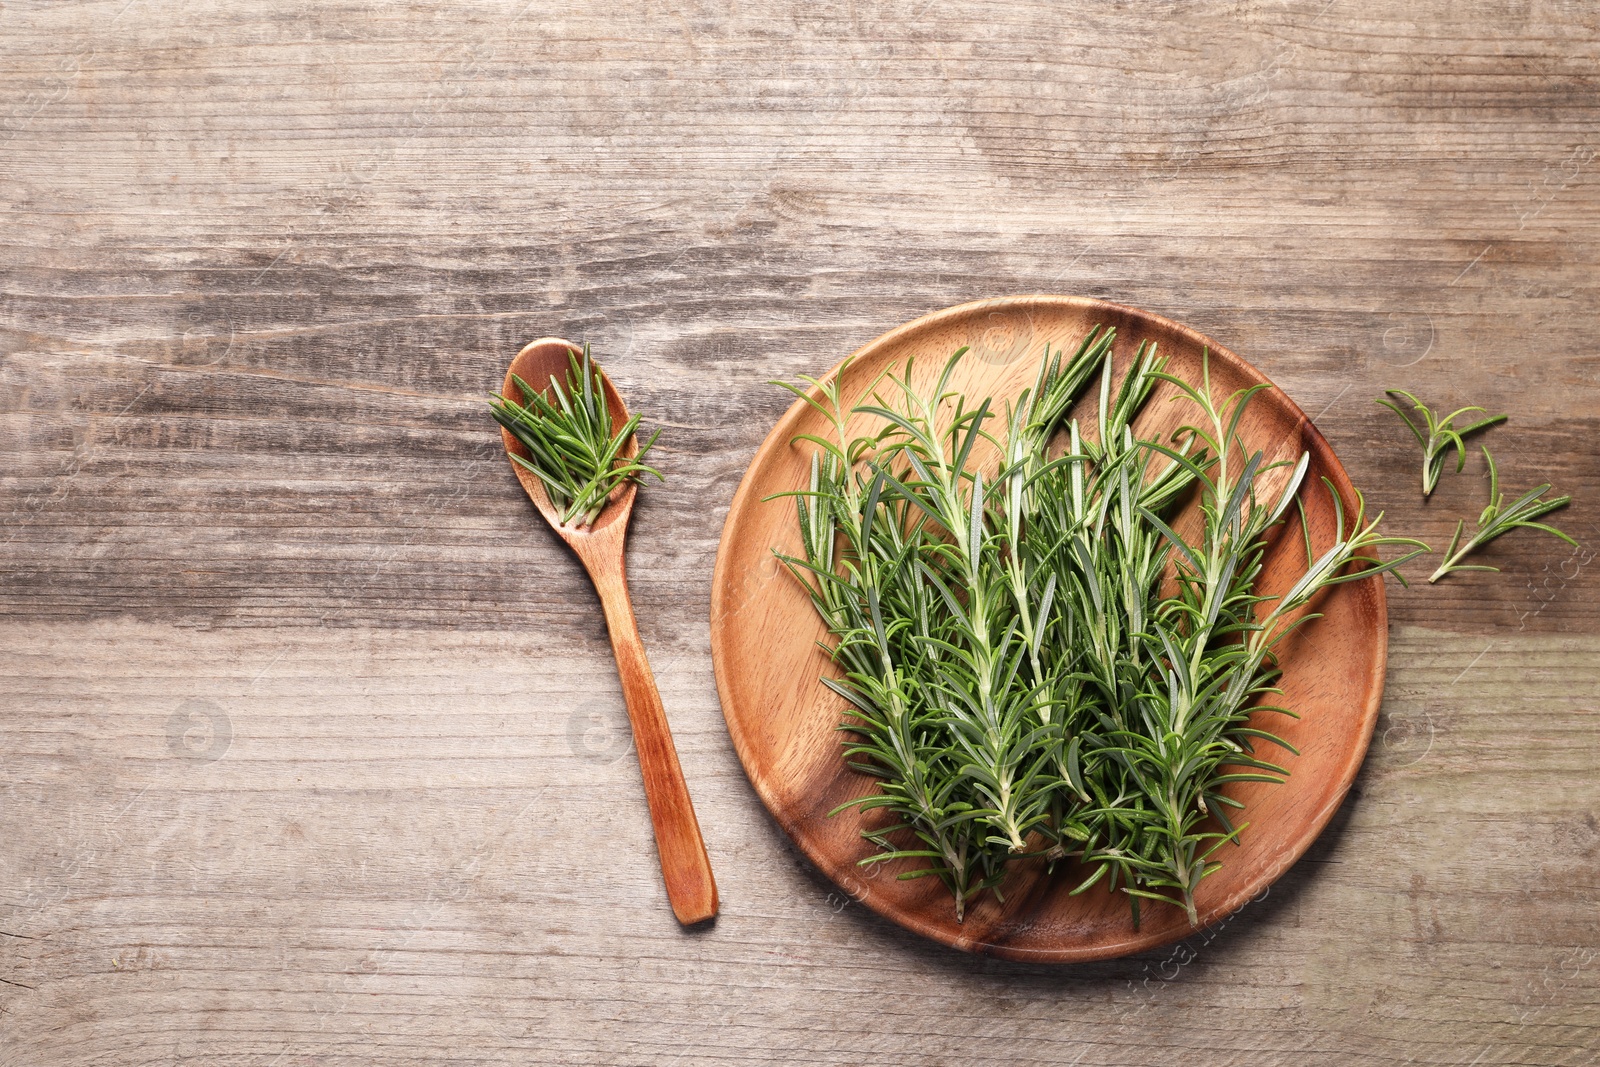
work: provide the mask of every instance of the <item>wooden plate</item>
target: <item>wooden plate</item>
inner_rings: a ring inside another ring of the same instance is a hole
[[[903,863],[857,864],[876,850],[859,837],[862,817],[853,809],[829,818],[831,808],[875,789],[873,780],[845,767],[839,750],[843,703],[817,681],[834,668],[816,644],[826,633],[803,590],[776,562],[772,551],[800,552],[793,500],[763,498],[806,484],[812,446],[791,443],[798,433],[830,433],[812,409],[798,400],[779,421],[756,454],[735,496],[722,535],[713,584],[711,638],[717,684],[730,734],[751,782],[781,827],[819,868],[852,897],[907,928],[960,949],[1020,960],[1066,962],[1107,958],[1158,946],[1194,932],[1179,908],[1147,903],[1140,928],[1134,928],[1125,896],[1094,888],[1075,898],[1066,893],[1076,879],[1022,864],[1008,879],[1004,906],[985,893],[958,925],[947,890],[936,878],[897,881]],[[1218,854],[1225,866],[1203,882],[1195,900],[1202,925],[1217,922],[1260,893],[1304,853],[1345,796],[1368,747],[1380,703],[1386,655],[1386,605],[1381,577],[1335,586],[1314,605],[1324,614],[1281,645],[1283,702],[1303,716],[1293,723],[1274,715],[1270,727],[1299,749],[1286,784],[1236,783],[1231,794],[1246,803],[1243,842]],[[1032,382],[1044,344],[1071,350],[1096,323],[1117,328],[1118,375],[1140,340],[1156,341],[1174,374],[1198,383],[1206,348],[1215,397],[1267,379],[1243,360],[1186,327],[1149,313],[1086,298],[1031,296],[977,302],[939,311],[892,330],[858,350],[843,385],[847,402],[885,367],[916,357],[916,378],[925,384],[960,345],[972,346],[952,385],[972,396],[1014,397]],[[1275,386],[1257,395],[1240,429],[1248,446],[1265,450],[1269,459],[1312,456],[1303,496],[1315,550],[1323,551],[1336,537],[1333,502],[1318,477],[1328,477],[1354,514],[1354,488],[1328,444],[1294,402]],[[1304,570],[1305,552],[1296,521],[1271,546],[1262,583],[1280,593]],[[1145,407],[1145,430],[1195,417],[1164,399],[1172,387],[1164,386]]]

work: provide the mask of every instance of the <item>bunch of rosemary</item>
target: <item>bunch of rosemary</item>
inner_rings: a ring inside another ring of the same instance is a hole
[[[1379,547],[1416,541],[1380,536],[1363,514],[1338,515],[1340,539],[1315,559],[1307,536],[1307,572],[1287,593],[1273,600],[1255,592],[1268,530],[1294,505],[1309,462],[1271,463],[1245,448],[1236,430],[1256,387],[1213,402],[1208,371],[1199,388],[1167,374],[1153,347],[1142,345],[1120,384],[1112,382],[1112,331],[1094,330],[1068,359],[1047,349],[1034,385],[1002,413],[948,389],[958,350],[928,393],[912,387],[912,367],[874,382],[867,405],[846,409],[839,381],[785,386],[818,410],[834,428],[833,440],[815,436],[810,486],[796,495],[803,553],[781,559],[806,588],[835,641],[830,650],[843,675],[823,682],[847,701],[845,758],[880,781],[877,792],[844,805],[891,816],[864,834],[882,850],[867,861],[917,859],[902,878],[938,876],[954,895],[956,918],[985,889],[1001,897],[1008,862],[1027,855],[1077,859],[1087,873],[1074,893],[1101,881],[1127,894],[1137,923],[1140,898],[1175,903],[1195,922],[1194,892],[1223,844],[1239,837],[1226,784],[1243,779],[1281,781],[1288,772],[1258,750],[1284,741],[1247,723],[1278,675],[1272,648],[1307,616],[1300,610],[1328,585],[1393,569],[1417,553],[1383,564],[1374,554]],[[1199,418],[1164,440],[1136,436],[1132,422],[1159,382],[1170,381],[1196,406]],[[1189,497],[1198,497],[1203,530],[1191,544],[1174,532],[1173,513]],[[1089,426],[1068,417],[1073,405],[1098,373],[1100,403]],[[852,412],[875,416],[878,432],[852,438],[846,428]],[[1263,477],[1278,467],[1290,467],[1285,487],[1263,501]],[[983,473],[984,451],[1000,454],[996,474]],[[1064,431],[1065,453],[1051,450]]]

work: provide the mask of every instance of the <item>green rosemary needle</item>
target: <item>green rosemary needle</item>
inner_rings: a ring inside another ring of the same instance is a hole
[[[1459,416],[1474,412],[1485,412],[1483,408],[1475,406],[1461,408],[1439,420],[1430,408],[1406,390],[1389,389],[1385,391],[1390,397],[1405,397],[1422,419],[1421,427],[1392,399],[1380,399],[1375,402],[1392,410],[1402,418],[1423,449],[1422,482],[1423,497],[1428,497],[1437,485],[1449,449],[1453,447],[1457,455],[1457,474],[1463,470],[1466,460],[1463,438],[1506,420],[1508,416],[1504,414],[1484,418],[1462,427],[1453,426]]]
[[[617,487],[648,473],[662,479],[661,472],[641,461],[659,436],[656,430],[632,458],[621,455],[642,419],[636,412],[619,429],[613,426],[605,389],[591,357],[588,344],[584,346],[581,357],[573,353],[564,384],[552,374],[547,389],[535,389],[515,375],[511,377],[522,397],[521,402],[496,393],[489,402],[494,419],[527,449],[528,459],[513,453],[510,459],[539,478],[563,524],[592,525]]]
[[[1459,521],[1442,563],[1428,580],[1433,583],[1450,573],[1461,570],[1498,571],[1494,566],[1461,564],[1460,559],[1519,526],[1550,533],[1576,547],[1576,540],[1553,526],[1535,520],[1570,503],[1572,497],[1565,495],[1547,501],[1540,498],[1553,487],[1547,482],[1521,495],[1509,506],[1504,505],[1504,495],[1500,493],[1496,465],[1488,449],[1482,447],[1490,478],[1488,502],[1478,518],[1475,531],[1465,544],[1460,544],[1466,520]]]

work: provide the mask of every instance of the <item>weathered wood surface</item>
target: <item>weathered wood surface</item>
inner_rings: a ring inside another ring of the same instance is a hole
[[[1600,12],[1581,3],[1099,5],[927,3],[700,6],[601,16],[583,5],[113,3],[0,7],[0,514],[6,515],[0,587],[0,1064],[593,1063],[1596,1063],[1600,1056],[1600,614],[1597,603],[1600,254]],[[1514,535],[1485,555],[1505,570],[1391,593],[1391,675],[1380,732],[1354,794],[1325,836],[1261,903],[1177,948],[1115,963],[1051,970],[962,957],[883,924],[809,872],[755,802],[722,727],[707,652],[709,578],[722,516],[747,459],[786,402],[765,380],[820,369],[879,332],[927,310],[985,295],[1079,292],[1157,310],[1225,341],[1298,398],[1395,528],[1439,542],[1482,497],[1481,459],[1419,505],[1414,444],[1371,399],[1386,385],[1513,413],[1489,438],[1512,488],[1548,479],[1579,498],[1561,521],[1585,547]],[[546,333],[591,340],[635,408],[662,416],[664,485],[640,496],[629,563],[636,605],[717,871],[724,911],[713,930],[684,935],[666,908],[603,626],[578,565],[539,523],[509,472],[481,401],[522,342]]]

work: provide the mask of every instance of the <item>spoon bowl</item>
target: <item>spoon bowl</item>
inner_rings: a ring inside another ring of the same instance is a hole
[[[519,378],[531,388],[541,389],[549,396],[551,379],[566,383],[574,354],[581,358],[582,349],[561,338],[545,337],[526,345],[512,361],[504,381],[502,395],[519,403],[526,403],[530,398],[524,395],[514,379]],[[624,482],[613,491],[595,522],[587,527],[563,523],[541,480],[519,464],[512,463],[514,472],[535,506],[562,538],[572,544],[572,537],[589,538],[615,527],[623,530],[628,524],[637,490],[637,482],[630,480]],[[629,416],[625,403],[608,376],[596,364],[595,369],[604,394],[614,433],[627,423]],[[525,446],[503,427],[501,431],[507,452],[525,459],[530,458]],[[634,458],[638,451],[637,438],[631,435],[621,450],[622,458]]]

